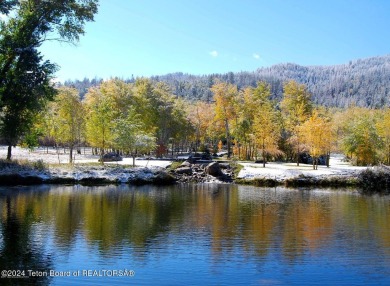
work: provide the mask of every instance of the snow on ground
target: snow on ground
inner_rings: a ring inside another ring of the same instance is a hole
[[[330,158],[330,167],[322,166],[318,166],[318,170],[313,170],[312,165],[302,164],[298,167],[295,163],[281,163],[273,162],[267,163],[264,169],[262,164],[258,164],[251,162],[238,162],[245,167],[238,173],[238,178],[250,179],[257,178],[267,178],[281,180],[300,176],[301,175],[311,177],[344,176],[353,176],[368,167],[362,167],[352,166],[344,160],[344,156],[339,154],[332,154]],[[55,164],[67,164],[69,161],[69,154],[64,154],[61,148],[59,155],[54,148],[37,148],[33,151],[15,146],[12,150],[12,159],[34,161],[43,160],[44,163]],[[81,154],[76,154],[75,159],[75,164],[86,163],[97,163],[100,156],[92,155],[91,148],[81,148]],[[157,160],[150,160],[136,159],[136,167],[148,167],[152,168],[156,167],[165,168],[171,164],[171,161]],[[104,163],[112,165],[133,165],[133,158],[124,158],[123,161]],[[0,146],[0,158],[5,160],[7,153],[7,146]]]
[[[257,178],[267,178],[281,180],[300,176],[301,175],[311,177],[341,176],[352,176],[367,168],[367,167],[352,166],[347,162],[344,161],[345,157],[340,154],[331,154],[330,161],[330,167],[322,166],[318,166],[318,170],[313,170],[312,165],[304,164],[301,163],[299,167],[294,163],[279,163],[273,162],[267,163],[265,168],[263,168],[263,164],[247,163],[239,163],[245,167],[238,173],[238,178],[250,179]]]
[[[148,160],[136,158],[135,165],[141,167],[158,167],[165,168],[171,165],[172,161],[164,160]],[[122,161],[114,162],[106,162],[106,164],[123,165],[132,165],[133,163],[133,159],[131,158],[123,158],[123,160]]]
[[[51,148],[47,149],[42,147],[34,149],[33,151],[23,148],[17,147],[12,147],[12,160],[21,160],[36,161],[41,160],[45,163],[52,164],[65,164],[69,163],[69,149],[65,155],[63,149],[59,149],[59,155],[55,148]],[[81,148],[81,154],[75,154],[75,164],[86,163],[97,163],[100,156],[92,155],[91,148]],[[165,168],[171,164],[171,161],[155,160],[148,160],[136,159],[135,165],[139,167],[160,167]],[[133,158],[123,158],[123,161],[113,162],[106,162],[106,164],[121,165],[133,165]],[[6,159],[7,153],[7,146],[0,146],[0,159]]]
[[[164,172],[161,170],[171,164],[171,161],[153,160],[136,160],[136,168],[128,168],[123,165],[131,165],[132,167],[133,162],[131,158],[126,158],[122,161],[106,163],[106,166],[96,164],[86,165],[81,163],[98,163],[99,156],[92,155],[91,148],[81,149],[81,154],[76,154],[74,167],[69,167],[69,153],[65,154],[61,148],[59,155],[54,148],[38,148],[33,151],[18,147],[12,148],[12,159],[15,160],[35,162],[41,160],[46,164],[54,164],[48,169],[34,169],[29,168],[25,169],[21,168],[6,167],[1,170],[0,174],[4,175],[17,173],[23,177],[38,177],[46,181],[58,179],[69,179],[77,181],[103,179],[107,181],[116,183],[119,182],[126,183],[134,181],[139,182],[148,182],[152,183],[156,180],[164,180]],[[5,160],[7,153],[7,147],[0,145],[0,158]]]

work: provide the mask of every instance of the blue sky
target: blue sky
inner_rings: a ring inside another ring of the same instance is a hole
[[[100,7],[94,21],[86,25],[86,34],[82,36],[77,46],[52,42],[45,43],[41,49],[46,58],[60,66],[57,76],[59,80],[100,77],[104,78],[160,75],[173,72],[181,72],[195,74],[226,73],[224,72],[251,71],[276,64],[289,62],[304,65],[325,65],[342,64],[355,59],[390,54],[390,1],[381,0],[224,0],[100,0]]]

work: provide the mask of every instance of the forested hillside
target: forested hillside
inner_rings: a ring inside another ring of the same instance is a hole
[[[90,88],[84,98],[80,98],[78,90],[67,87],[58,88],[54,101],[49,102],[37,117],[31,132],[22,137],[22,144],[31,148],[38,145],[64,147],[69,147],[70,164],[73,159],[72,154],[73,150],[82,146],[91,146],[101,157],[107,152],[120,152],[133,157],[152,154],[158,157],[172,156],[181,152],[210,152],[227,151],[228,156],[241,160],[262,160],[264,168],[266,161],[304,162],[308,163],[311,155],[314,170],[318,162],[327,163],[331,152],[341,152],[348,156],[355,165],[390,164],[390,108],[375,109],[353,106],[343,109],[316,106],[305,84],[300,84],[293,80],[287,81],[283,84],[283,94],[280,101],[272,100],[271,85],[265,82],[258,82],[255,87],[238,88],[235,84],[221,82],[213,84],[210,90],[213,96],[211,102],[183,100],[172,93],[168,84],[161,82],[154,82],[150,79],[138,79],[132,84],[119,79],[112,79],[102,82],[98,87]]]
[[[150,77],[153,82],[165,82],[170,86],[174,95],[188,99],[210,101],[212,97],[211,87],[219,81],[230,83],[241,89],[247,86],[256,86],[257,81],[267,81],[271,86],[272,99],[281,99],[283,92],[283,83],[289,80],[293,80],[306,85],[313,96],[313,101],[317,104],[328,106],[346,107],[352,104],[364,107],[381,107],[390,105],[390,55],[365,59],[359,59],[342,65],[326,66],[311,66],[307,67],[289,63],[281,64],[266,68],[261,68],[253,72],[246,72],[219,74],[214,74],[198,76],[178,73]],[[89,87],[99,85],[102,80],[96,79],[85,79],[65,82],[65,86],[72,86],[78,89],[83,98]],[[126,80],[126,82],[134,82],[134,78]]]

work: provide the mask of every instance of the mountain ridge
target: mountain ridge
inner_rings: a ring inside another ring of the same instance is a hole
[[[191,100],[203,100],[208,101],[212,100],[211,86],[218,81],[226,82],[237,85],[239,89],[249,86],[255,86],[258,81],[267,81],[271,86],[272,98],[279,100],[283,97],[283,83],[289,80],[294,80],[307,86],[308,90],[312,93],[314,102],[320,105],[340,107],[346,107],[352,104],[366,107],[377,108],[390,105],[390,54],[381,56],[352,60],[344,64],[322,66],[322,65],[303,66],[295,63],[282,63],[267,67],[259,68],[252,72],[248,71],[195,75],[180,72],[150,77],[153,82],[164,82],[169,85],[174,95]],[[76,87],[82,96],[87,92],[88,88],[100,84],[101,79],[66,81],[64,85]],[[128,82],[135,82],[135,78],[124,80]]]

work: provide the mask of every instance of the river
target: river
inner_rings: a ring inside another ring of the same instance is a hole
[[[259,188],[247,186],[206,184],[190,184],[165,187],[146,186],[138,187],[124,185],[91,187],[75,186],[0,187],[0,268],[2,272],[1,284],[38,285],[390,285],[390,196],[362,196],[358,192],[344,189],[332,190],[325,189],[305,190],[278,188]]]

